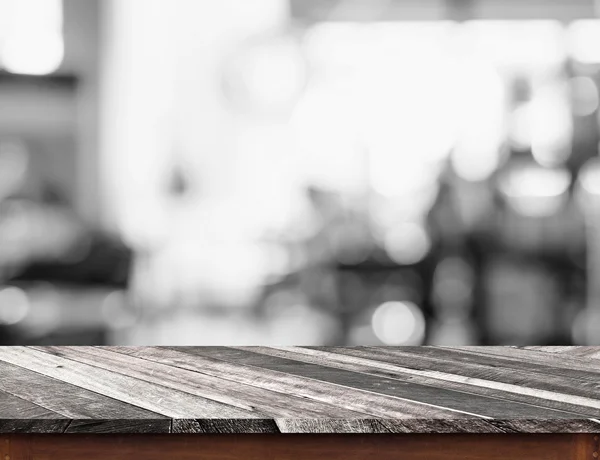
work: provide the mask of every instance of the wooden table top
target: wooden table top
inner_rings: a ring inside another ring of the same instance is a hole
[[[342,347],[0,347],[0,433],[438,433],[600,433],[600,347]]]

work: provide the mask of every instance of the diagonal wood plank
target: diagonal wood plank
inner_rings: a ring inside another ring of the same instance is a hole
[[[27,400],[69,418],[87,418],[112,419],[116,418],[139,419],[160,419],[166,417],[100,394],[46,376],[5,362],[0,362],[0,389],[6,392]]]
[[[442,360],[449,363],[475,364],[481,366],[511,370],[534,372],[538,374],[546,374],[552,376],[566,377],[569,381],[574,380],[590,381],[597,384],[600,380],[600,371],[589,366],[585,369],[573,367],[563,367],[558,363],[546,361],[542,362],[532,357],[511,358],[508,354],[509,347],[497,347],[495,353],[491,350],[487,353],[483,347],[472,347],[468,349],[459,349],[447,347],[403,347],[401,352],[405,354]]]
[[[536,350],[548,353],[564,354],[565,355],[584,358],[595,359],[600,359],[600,351],[599,347],[585,346],[554,346],[548,347],[532,346],[530,347],[522,347],[526,349]]]
[[[293,394],[297,396],[327,403],[340,408],[361,412],[370,416],[389,418],[421,418],[425,417],[452,418],[474,418],[472,415],[389,396],[365,391],[350,387],[304,377],[284,370],[279,371],[255,366],[241,359],[233,363],[203,355],[204,347],[150,348],[135,348],[135,354],[148,357],[150,353],[162,362],[198,372],[215,372],[227,378],[268,389]],[[246,353],[238,350],[210,347],[214,351]],[[133,352],[132,349],[120,349],[124,352]],[[260,359],[260,354],[252,356]]]
[[[600,384],[594,382],[572,379],[528,371],[525,363],[521,371],[472,364],[452,362],[425,356],[415,356],[397,349],[387,348],[343,347],[313,347],[316,349],[375,360],[382,362],[400,365],[407,368],[425,371],[436,371],[451,375],[477,379],[481,382],[486,381],[490,382],[490,386],[496,386],[500,384],[508,384],[521,387],[524,394],[562,401],[567,403],[600,409]]]
[[[107,370],[165,386],[250,411],[256,410],[269,416],[288,417],[323,417],[327,416],[358,417],[362,414],[333,406],[249,385],[241,385],[237,382],[226,379],[229,375],[221,370],[215,373],[217,377],[135,357],[118,353],[105,348],[95,347],[44,347],[45,351],[86,364],[90,364]],[[240,372],[239,368],[231,371]]]
[[[246,411],[202,398],[130,377],[113,373],[104,369],[59,357],[42,351],[24,347],[5,347],[0,349],[0,361],[7,362],[80,387],[155,412],[172,417],[179,418],[198,417],[221,418],[225,417],[242,418],[257,418],[261,415],[254,412]]]
[[[334,384],[351,389],[365,391],[374,394],[396,397],[435,407],[461,411],[472,415],[486,418],[521,417],[531,417],[532,413],[548,417],[552,411],[548,410],[473,394],[468,394],[444,388],[439,388],[414,383],[405,378],[405,380],[382,378],[374,375],[357,373],[352,371],[309,363],[293,359],[255,353],[255,348],[246,348],[242,347],[238,349],[214,347],[209,348],[195,347],[189,352],[199,355],[214,357],[238,364],[242,363],[269,370],[285,372],[291,375]],[[571,417],[574,415],[555,413],[555,417]]]
[[[556,368],[566,370],[577,370],[591,373],[597,382],[600,372],[600,361],[596,360],[559,353],[550,353],[535,349],[503,346],[490,346],[482,347],[469,346],[465,347],[442,347],[450,349],[456,350],[476,356],[487,355],[500,357],[504,360],[508,359],[522,363],[543,365],[552,368]]]
[[[372,374],[381,378],[405,380],[435,388],[445,388],[468,394],[480,395],[499,400],[499,404],[503,404],[508,412],[513,409],[513,403],[518,403],[516,414],[521,413],[524,417],[529,418],[534,416],[555,418],[600,417],[600,409],[575,405],[528,395],[521,394],[521,387],[515,386],[508,391],[478,386],[479,382],[475,380],[438,372],[418,371],[404,368],[398,365],[334,353],[326,351],[302,347],[252,347],[253,352],[302,361],[323,366],[334,367],[360,373]],[[484,386],[489,382],[483,381]]]
[[[2,418],[21,419],[67,419],[63,416],[38,405],[30,401],[17,397],[4,391],[0,390],[0,407],[2,411]]]

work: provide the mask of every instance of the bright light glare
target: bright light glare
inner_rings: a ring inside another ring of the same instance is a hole
[[[600,48],[598,45],[600,42],[600,20],[594,19],[577,20],[571,23],[567,31],[567,38],[570,55],[576,60],[584,64],[600,64]]]
[[[531,147],[533,156],[538,163],[546,167],[556,166],[564,162],[570,153],[570,143],[573,129],[571,115],[566,92],[560,87],[548,86],[535,92],[531,107]]]
[[[30,309],[30,303],[27,295],[22,289],[15,287],[4,287],[0,292],[0,324],[13,325],[18,323],[25,319]]]
[[[19,0],[14,2],[8,26],[9,30],[5,35],[0,54],[3,67],[11,73],[38,75],[48,74],[56,71],[62,62],[64,55],[64,45],[62,33],[62,0]]]
[[[503,111],[505,92],[502,80],[494,68],[481,61],[464,61],[459,65],[459,74],[462,78],[457,81],[457,91],[464,95],[463,102],[456,107],[461,124],[457,142],[451,156],[451,164],[456,174],[463,179],[469,181],[481,181],[489,177],[497,168],[500,162],[501,156],[500,145],[502,141],[504,118]]]
[[[423,314],[416,304],[406,301],[391,301],[381,304],[374,312],[372,318],[372,328],[377,338],[387,345],[418,345],[422,343],[425,331],[425,320]]]
[[[572,109],[574,114],[577,116],[583,117],[591,115],[598,109],[599,103],[599,99],[598,88],[592,79],[588,77],[575,77],[570,80],[570,86],[573,103]]]
[[[254,99],[268,107],[275,107],[285,104],[290,103],[303,87],[305,75],[301,57],[293,44],[282,41],[270,45],[261,47],[249,53],[244,59],[244,80]]]
[[[386,251],[391,259],[398,264],[407,265],[414,264],[424,259],[431,247],[431,241],[426,231],[421,225],[410,222],[406,222],[398,225],[389,230],[385,236],[384,244]]]
[[[511,170],[501,179],[500,184],[501,189],[513,209],[521,214],[532,217],[541,217],[553,214],[564,201],[571,179],[570,173],[565,169],[547,169],[539,167],[531,166]]]
[[[439,168],[424,161],[411,151],[399,147],[395,148],[384,148],[371,150],[370,163],[370,174],[372,185],[375,191],[386,197],[410,197],[434,187]]]
[[[562,24],[558,21],[548,20],[476,20],[474,21],[467,21],[462,29],[462,39],[467,46],[471,47],[480,58],[504,67],[536,70],[541,67],[560,65],[566,53],[564,45],[564,32]]]
[[[579,174],[578,180],[580,185],[584,191],[591,195],[600,196],[600,158],[595,158],[590,160],[584,165]]]

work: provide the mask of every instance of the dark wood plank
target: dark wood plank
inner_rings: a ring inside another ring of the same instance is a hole
[[[42,459],[47,460],[106,460],[127,460],[141,458],[148,460],[163,460],[167,458],[182,460],[232,460],[236,459],[253,460],[311,460],[315,458],[325,458],[351,460],[362,460],[370,458],[385,460],[508,460],[518,459],[539,460],[583,460],[578,455],[587,453],[582,446],[588,439],[578,438],[574,435],[378,435],[278,435],[261,434],[253,435],[187,435],[99,435],[63,436],[12,436],[9,450],[10,460]]]
[[[410,380],[411,382],[430,386],[435,388],[442,387],[469,394],[476,394],[504,401],[509,406],[514,402],[523,403],[528,408],[532,407],[536,410],[540,407],[547,409],[553,409],[561,412],[546,411],[542,418],[557,418],[600,417],[600,409],[586,407],[565,403],[561,401],[549,400],[521,393],[521,387],[513,386],[512,391],[507,391],[479,386],[469,378],[432,372],[410,370],[394,364],[384,363],[378,361],[303,347],[251,347],[254,352],[326,366],[339,368],[355,372],[371,374],[386,379]],[[527,409],[527,418],[533,417],[534,412]],[[556,395],[557,399],[560,399],[560,395]],[[455,381],[449,380],[455,377]]]
[[[490,384],[496,387],[501,383],[520,387],[522,393],[546,399],[556,399],[576,405],[600,409],[600,383],[555,376],[528,371],[526,365],[520,370],[502,368],[480,365],[476,363],[449,362],[442,359],[425,356],[415,356],[396,348],[336,347],[313,347],[316,349],[365,358],[388,363],[396,364],[406,368],[424,371],[432,371],[442,373],[448,376],[456,375],[471,379],[478,379],[478,384],[484,386]]]
[[[7,419],[23,419],[27,420],[34,419],[66,419],[63,416],[38,405],[32,402],[15,396],[0,390],[0,403],[1,417]]]
[[[91,391],[46,376],[5,362],[0,362],[0,390],[1,390],[27,400],[62,415],[67,418],[80,419],[90,418],[103,419],[161,419],[166,417]]]
[[[85,433],[89,434],[96,433],[110,433],[114,434],[125,433],[145,434],[146,433],[170,433],[172,421],[168,418],[154,420],[144,419],[86,419],[72,420],[66,428],[64,433]]]
[[[219,377],[207,374],[203,365],[198,371],[192,371],[119,353],[106,348],[94,347],[44,347],[45,351],[63,357],[149,382],[154,383],[253,412],[257,411],[272,417],[362,417],[364,414],[288,394],[268,390],[250,385],[243,385],[228,378],[243,371],[238,368],[227,373],[222,370],[216,373]]]
[[[245,382],[265,388],[288,393],[305,398],[312,399],[355,411],[359,411],[372,417],[395,418],[447,418],[452,419],[467,418],[471,419],[478,416],[461,411],[458,411],[388,395],[369,391],[349,385],[308,377],[297,372],[294,368],[302,367],[302,363],[295,362],[293,366],[267,367],[267,357],[253,353],[220,347],[178,347],[173,349],[167,348],[157,348],[155,354],[161,354],[172,365],[200,372],[207,372],[210,366],[221,375],[236,379],[245,378]],[[142,353],[149,349],[143,348]]]
[[[67,419],[0,419],[0,434],[17,433],[24,433],[28,434],[33,433],[56,434],[63,433],[70,421]]]
[[[441,385],[433,386],[412,383],[409,378],[401,379],[382,378],[371,374],[360,373],[309,363],[300,360],[256,353],[255,348],[232,349],[193,347],[184,349],[189,353],[215,357],[239,364],[243,363],[258,367],[330,383],[346,387],[394,397],[471,414],[471,419],[477,416],[492,418],[572,418],[576,415],[546,409],[514,402],[451,390]]]
[[[260,417],[258,413],[246,411],[213,401],[130,377],[115,373],[90,365],[85,364],[26,347],[5,347],[0,350],[0,361],[7,362],[80,387],[164,415],[175,418],[220,418],[253,418]]]
[[[270,419],[259,420],[255,419],[193,419],[183,420],[177,419],[173,421],[173,433],[178,434],[192,433],[211,434],[256,434],[281,433],[274,420]]]

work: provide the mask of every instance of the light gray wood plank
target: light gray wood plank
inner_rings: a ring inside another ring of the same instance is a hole
[[[253,412],[246,411],[154,384],[108,371],[100,368],[59,357],[42,351],[25,347],[5,347],[0,349],[0,361],[7,362],[80,387],[164,415],[177,418],[225,418],[229,417],[238,418],[255,418],[261,416]]]
[[[562,369],[567,371],[574,370],[583,371],[593,375],[590,378],[597,380],[600,373],[600,361],[558,353],[550,353],[535,349],[502,346],[476,347],[470,346],[468,347],[443,347],[450,349],[472,354],[476,356],[485,355],[496,356],[526,364],[537,364],[546,366],[552,368]]]
[[[77,419],[81,418],[116,419],[120,418],[135,419],[157,419],[166,417],[100,394],[43,375],[12,364],[0,362],[0,389],[6,392],[39,405],[68,418]]]
[[[532,372],[554,376],[565,377],[569,379],[586,380],[596,383],[600,381],[600,361],[598,369],[588,366],[577,366],[576,360],[573,359],[568,367],[564,364],[569,360],[563,360],[548,354],[543,355],[542,358],[534,356],[532,351],[519,350],[508,347],[491,347],[487,352],[485,347],[466,347],[461,349],[449,347],[403,347],[402,352],[417,356],[420,356],[443,360],[450,363],[461,363],[498,368]],[[516,356],[510,357],[511,350]]]
[[[526,418],[538,416],[542,418],[555,417],[572,418],[574,415],[509,401],[456,391],[440,385],[436,386],[424,385],[411,381],[410,377],[390,379],[379,376],[310,363],[296,359],[291,354],[285,357],[254,353],[258,350],[270,350],[266,348],[240,347],[235,349],[223,349],[218,347],[206,349],[194,348],[200,354],[217,355],[231,362],[252,364],[254,366],[271,370],[283,371],[296,376],[304,377],[383,395],[392,396],[436,407],[441,407],[482,417],[495,418]]]
[[[359,413],[337,408],[333,406],[250,385],[243,385],[228,378],[233,375],[242,372],[239,368],[226,372],[219,370],[215,373],[218,377],[206,374],[206,367],[192,371],[112,351],[108,348],[92,347],[43,347],[48,352],[54,353],[59,356],[153,383],[250,411],[254,411],[271,416],[292,417],[304,416],[309,417],[340,416],[359,417]]]
[[[211,363],[216,366],[221,375],[227,375],[233,378],[241,378],[252,379],[252,384],[264,388],[296,395],[300,397],[323,402],[337,407],[367,414],[372,417],[395,418],[472,418],[478,416],[459,411],[454,411],[432,405],[424,404],[401,398],[379,394],[321,380],[303,377],[289,372],[292,368],[275,371],[262,367],[252,365],[251,360],[241,359],[234,363],[202,356],[204,351],[211,353],[208,348],[198,347],[179,347],[172,349],[168,347],[173,353],[167,355],[172,364],[177,362],[177,366],[204,373]],[[210,347],[211,352],[237,352],[243,357],[249,353],[240,350],[234,350],[217,347]],[[261,359],[261,355],[255,355],[256,359]],[[160,351],[166,350],[160,347]]]
[[[600,359],[600,347],[586,346],[559,346],[545,347],[533,346],[531,347],[523,347],[524,349],[528,349],[540,351],[550,353],[562,354],[571,356],[576,357],[594,359]]]
[[[179,420],[177,419],[173,421],[173,433],[177,433],[181,434],[188,433],[217,434],[258,434],[281,433],[274,420],[270,419],[259,420],[257,419],[197,419]]]
[[[533,396],[549,399],[559,398],[562,402],[600,409],[600,383],[555,376],[528,371],[526,365],[520,370],[493,367],[480,365],[476,363],[449,362],[442,359],[424,356],[415,356],[396,348],[336,347],[313,347],[326,351],[365,358],[388,363],[396,364],[407,368],[424,371],[433,371],[475,379],[492,382],[496,384],[501,383],[521,387],[523,394],[529,393]]]
[[[402,420],[388,419],[350,419],[346,420],[332,419],[277,419],[276,422],[282,433],[366,433],[386,434],[395,433],[418,433],[422,434],[429,433],[507,433],[505,429],[495,426],[487,420],[477,419],[457,419],[453,420],[443,419],[406,419]]]
[[[544,418],[600,417],[600,409],[570,404],[562,402],[564,395],[555,395],[555,400],[546,399],[522,393],[522,387],[501,385],[505,389],[491,388],[482,385],[490,385],[494,383],[486,381],[480,382],[474,379],[436,372],[422,371],[408,369],[398,365],[320,350],[302,347],[251,347],[254,352],[316,364],[324,366],[334,367],[360,373],[370,374],[386,379],[410,380],[411,382],[438,388],[450,389],[467,394],[472,394],[484,396],[500,400],[508,412],[516,403],[521,403],[516,414],[520,413],[527,418],[532,418],[536,414]],[[539,411],[539,407],[559,411],[559,412],[545,410],[543,413]]]

